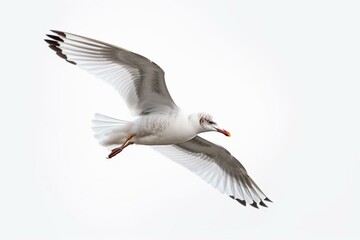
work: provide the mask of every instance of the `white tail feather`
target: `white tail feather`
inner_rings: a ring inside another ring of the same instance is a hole
[[[98,140],[101,145],[106,146],[110,146],[122,144],[124,140],[125,140],[129,133],[128,131],[130,126],[130,122],[113,118],[97,113],[96,112],[92,121],[93,125],[92,130],[93,128],[95,138]]]

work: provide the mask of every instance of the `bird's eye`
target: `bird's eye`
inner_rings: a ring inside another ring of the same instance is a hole
[[[213,125],[217,124],[208,118],[202,117],[201,116],[199,123],[200,121],[200,125],[204,126],[204,124],[208,125],[207,124]]]

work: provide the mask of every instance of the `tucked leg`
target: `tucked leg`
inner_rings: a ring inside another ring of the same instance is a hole
[[[134,142],[129,141],[136,135],[129,135],[122,145],[116,148],[114,148],[108,156],[108,160],[109,159],[115,156],[119,153],[125,148],[130,145],[134,143]]]

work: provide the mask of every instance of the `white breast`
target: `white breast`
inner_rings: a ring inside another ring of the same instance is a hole
[[[193,123],[189,121],[189,116],[180,112],[173,112],[167,115],[163,114],[152,114],[148,116],[143,116],[137,120],[135,125],[136,127],[135,133],[136,135],[133,140],[136,144],[151,145],[176,144],[189,140],[198,134],[197,129],[193,125]]]

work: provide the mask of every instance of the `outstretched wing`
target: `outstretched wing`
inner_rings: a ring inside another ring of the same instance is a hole
[[[148,59],[142,56],[119,47],[92,39],[69,33],[58,31],[51,31],[56,35],[46,35],[51,39],[44,39],[54,51],[68,62],[77,65],[82,68],[102,79],[113,86],[120,94],[124,99],[130,111],[134,115],[143,115],[154,112],[168,112],[177,108],[167,89],[164,77],[164,71],[157,65]]]
[[[170,145],[154,146],[153,148],[169,158],[182,165],[197,174],[204,180],[220,191],[228,195],[243,205],[249,204],[258,209],[258,204],[263,207],[267,207],[263,200],[271,202],[250,177],[243,165],[224,148],[200,137],[196,135],[196,137],[186,142],[174,145]]]

